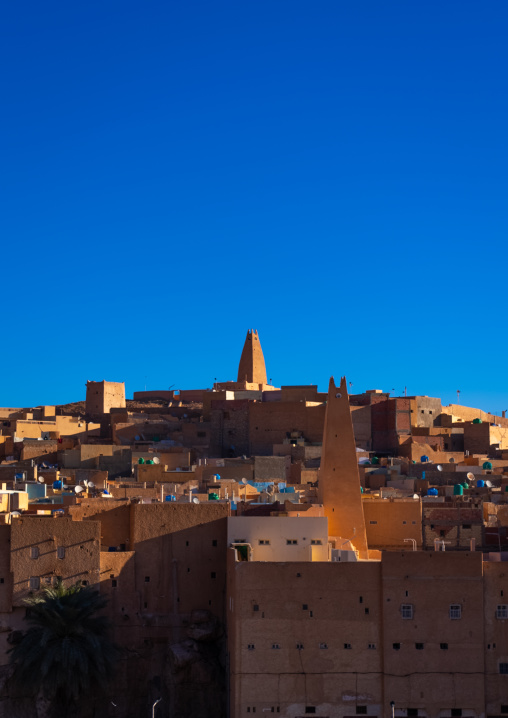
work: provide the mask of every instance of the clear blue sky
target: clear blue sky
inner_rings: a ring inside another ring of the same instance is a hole
[[[496,411],[507,408],[505,309],[508,223],[507,138],[508,3],[459,0],[268,1],[34,2],[4,3],[0,17],[1,92],[0,149],[3,340],[0,405],[23,406],[83,399],[86,379],[126,381],[128,398],[136,389],[209,387],[215,379],[234,379],[247,328],[257,327],[274,384],[316,383],[325,389],[329,376],[346,374],[356,392],[374,388],[442,396],[448,404],[461,388],[461,403]]]

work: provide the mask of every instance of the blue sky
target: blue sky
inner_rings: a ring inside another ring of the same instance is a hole
[[[0,377],[0,405],[25,406],[83,399],[86,379],[126,381],[128,397],[138,388],[210,387],[215,379],[234,379],[247,328],[257,327],[274,384],[314,383],[325,389],[329,376],[346,374],[356,392],[374,388],[440,396],[449,404],[461,389],[461,402],[498,412],[508,407],[505,362],[508,339],[504,328],[508,186],[507,2],[377,1],[143,2],[88,2],[6,3],[1,10],[0,217],[3,276],[3,367]]]

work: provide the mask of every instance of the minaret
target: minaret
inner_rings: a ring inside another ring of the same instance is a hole
[[[345,377],[341,378],[340,387],[336,388],[333,377],[330,379],[325,418],[321,463],[319,474],[319,498],[324,507],[324,513],[328,517],[329,535],[349,540],[360,553],[362,558],[367,558],[368,549],[361,495],[361,488],[355,440]]]
[[[257,330],[248,330],[240,361],[238,373],[238,382],[244,382],[256,384],[268,384],[264,357],[258,335]]]

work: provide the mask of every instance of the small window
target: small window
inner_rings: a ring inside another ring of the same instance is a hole
[[[501,713],[508,713],[508,705],[501,705]]]
[[[507,663],[504,662],[499,664],[499,673],[501,674],[508,675],[508,663]]]
[[[498,605],[497,607],[496,614],[496,618],[499,619],[508,619],[508,605],[504,604],[505,605]]]
[[[186,541],[185,544],[187,548],[189,545],[189,541]]]
[[[352,645],[349,643],[344,643],[344,649],[346,650],[350,650],[352,649]]]
[[[363,705],[357,705],[356,708],[356,714],[359,715],[366,715],[367,713],[367,706]]]
[[[272,649],[276,650],[280,649],[280,644],[275,643],[273,644],[272,645]]]
[[[248,650],[254,650],[255,648],[255,644],[248,644]]]
[[[392,646],[394,650],[400,650],[401,646],[401,644],[399,643],[393,643]]]
[[[407,710],[407,714],[408,718],[417,718],[418,714],[418,709],[412,708],[408,708]]]
[[[373,520],[371,520],[368,522],[372,525],[377,525],[377,521]]]
[[[308,610],[308,604],[302,604],[302,610]]]
[[[451,714],[452,718],[461,718],[462,714],[462,709],[458,708],[452,708],[451,710]]]
[[[30,550],[30,555],[32,559],[37,559],[39,556],[39,550],[38,546],[32,546]]]
[[[259,545],[270,545],[270,541],[266,539],[261,539],[258,541]]]
[[[295,539],[287,539],[286,542],[287,545],[297,545],[298,541]]]
[[[150,578],[149,576],[145,576],[145,583],[146,583],[150,582]]]
[[[411,604],[402,604],[401,607],[401,615],[403,619],[413,619],[413,605]]]
[[[305,646],[301,643],[297,643],[296,646],[296,647],[298,650],[302,650],[304,647]]]
[[[463,524],[462,527],[464,529],[470,529],[472,528],[472,524]]]
[[[459,604],[451,604],[449,610],[449,615],[450,619],[455,620],[461,619],[461,605]]]
[[[29,588],[32,590],[38,590],[40,586],[40,578],[38,577],[30,577],[29,584]]]
[[[216,578],[216,572],[211,572],[211,578],[214,579]]]
[[[259,611],[259,606],[258,604],[254,604],[253,607],[253,611]]]
[[[320,649],[328,649],[328,645],[325,643],[320,643],[319,646]]]
[[[322,540],[320,539],[311,539],[311,545],[322,545]]]
[[[4,584],[4,578],[0,578],[0,584]]]
[[[443,650],[448,650],[448,643],[440,643],[440,649]]]
[[[217,547],[218,544],[216,539],[215,539],[213,540],[212,541],[212,545],[213,547]]]
[[[407,523],[406,519],[405,521],[404,519],[402,522],[403,525],[406,525]]]
[[[112,579],[111,584],[112,588],[117,588],[117,581],[116,579]]]
[[[415,646],[416,650],[423,650],[424,648],[424,643],[415,643]]]
[[[315,714],[316,712],[316,707],[314,706],[306,706],[305,709],[305,713],[310,714]]]
[[[57,558],[60,559],[64,559],[65,557],[65,547],[61,546],[59,547],[57,547]]]
[[[87,586],[89,585],[89,581],[87,580],[82,580],[82,582],[81,582],[83,586]]]
[[[365,615],[369,615],[369,608],[367,607],[364,609]]]
[[[376,644],[374,643],[369,643],[368,645],[368,649],[371,650],[375,650],[376,648]]]

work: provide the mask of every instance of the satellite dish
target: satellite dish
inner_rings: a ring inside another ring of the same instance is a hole
[[[241,481],[242,484],[246,485],[248,482],[249,481],[245,478],[242,478]]]
[[[468,472],[466,475],[467,479],[472,480],[476,479],[475,478],[475,476],[472,472]]]
[[[18,511],[15,511],[11,512],[11,517],[18,517],[22,514]]]
[[[136,441],[140,441],[140,436],[138,435],[136,435],[135,438]]]
[[[200,502],[198,498],[193,498],[192,501],[195,504],[199,504]]]
[[[415,493],[413,495],[413,499],[419,499],[419,495]]]
[[[38,477],[38,482],[40,483],[44,483],[44,478],[41,476],[42,477]]]
[[[443,471],[443,469],[442,465],[439,465],[439,463],[436,467],[437,470],[439,471]]]
[[[63,484],[62,488],[64,489],[68,489],[69,488],[67,484]]]
[[[87,480],[83,480],[83,484],[85,487],[88,486],[88,482]]]
[[[153,460],[154,464],[160,464],[160,459],[158,457],[154,457]]]
[[[88,487],[91,488],[95,488],[95,484],[91,481],[88,481]]]
[[[491,481],[487,480],[486,479],[485,484],[488,488],[492,488],[493,485]]]
[[[74,488],[75,493],[78,494],[84,491],[83,487],[78,485]]]

